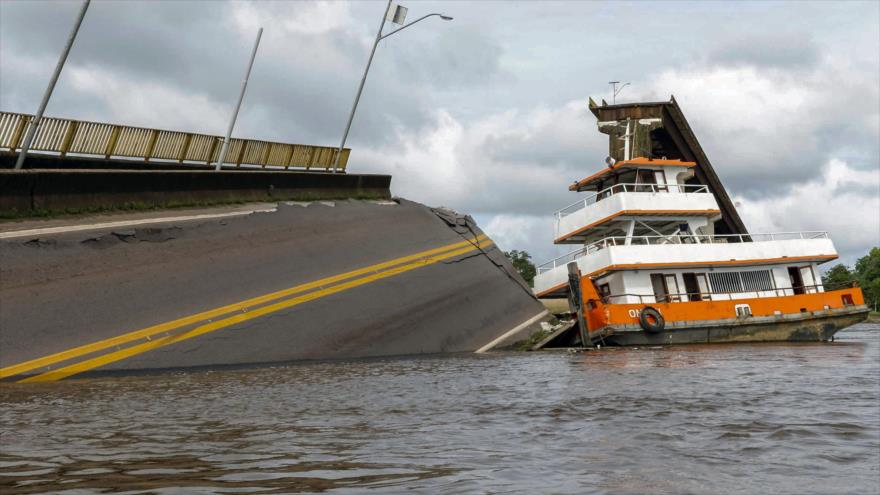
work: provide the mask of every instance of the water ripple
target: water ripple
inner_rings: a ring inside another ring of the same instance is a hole
[[[65,493],[289,493],[293,492],[388,493],[584,493],[621,494],[662,493],[880,493],[880,326],[861,325],[841,334],[834,344],[787,344],[608,349],[580,354],[546,353],[452,356],[304,364],[260,369],[106,378],[24,386],[11,384],[0,385],[0,490],[4,494]]]

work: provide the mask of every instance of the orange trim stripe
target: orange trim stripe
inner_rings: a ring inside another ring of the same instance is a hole
[[[623,168],[635,165],[665,166],[692,167],[698,165],[694,162],[686,162],[678,160],[667,160],[657,159],[653,160],[643,157],[639,157],[626,161],[616,162],[613,167],[606,168],[571,185],[568,190],[577,191],[583,186],[588,184],[593,180],[620,168]]]
[[[539,293],[536,293],[536,297],[541,297],[549,294],[563,288],[567,286],[569,284],[566,282],[563,283],[555,286],[549,289],[543,291]]]
[[[614,219],[619,216],[624,215],[646,216],[651,215],[710,215],[721,214],[720,210],[710,209],[708,210],[622,210],[602,219],[587,225],[578,229],[559,238],[554,240],[554,244],[559,244],[568,239],[586,230]]]

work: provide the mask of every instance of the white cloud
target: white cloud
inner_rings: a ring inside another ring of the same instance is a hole
[[[433,125],[419,130],[397,129],[395,142],[388,146],[357,149],[359,169],[374,172],[391,172],[394,176],[393,186],[395,194],[430,204],[442,205],[473,213],[551,214],[555,209],[575,201],[576,197],[567,191],[567,185],[592,171],[591,163],[597,163],[604,152],[603,136],[598,134],[584,101],[571,101],[556,110],[540,107],[524,112],[509,111],[488,115],[481,119],[469,122],[458,121],[449,111],[439,109],[433,112]]]
[[[880,132],[880,87],[874,79],[852,76],[864,70],[844,54],[833,57],[826,57],[809,70],[794,71],[774,69],[754,65],[718,66],[707,63],[665,70],[635,89],[633,99],[666,99],[671,94],[675,94],[704,149],[728,187],[739,193],[754,196],[785,188],[789,183],[810,180],[829,159],[851,153],[862,162],[849,164],[854,168],[876,168],[878,164],[878,136]]]
[[[532,256],[532,260],[536,265],[566,253],[575,249],[577,246],[563,246],[553,244],[553,217],[549,215],[525,215],[500,214],[477,219],[482,228],[497,244],[500,248],[506,251],[515,250],[525,250]]]
[[[394,193],[411,199],[474,214],[506,249],[525,249],[542,259],[567,248],[551,245],[552,211],[577,200],[567,184],[596,170],[607,152],[607,137],[597,132],[594,117],[586,109],[587,95],[601,96],[609,76],[633,81],[622,95],[626,99],[664,100],[674,93],[730,193],[743,203],[748,226],[754,230],[831,229],[842,252],[863,251],[877,242],[876,230],[858,226],[878,223],[876,184],[858,174],[875,176],[880,158],[880,96],[876,4],[801,6],[803,18],[780,33],[772,28],[791,15],[788,4],[762,4],[762,16],[745,30],[721,33],[715,27],[744,6],[708,3],[683,19],[675,9],[658,10],[658,23],[688,21],[689,29],[657,33],[654,44],[615,35],[612,21],[584,31],[582,18],[596,15],[596,3],[510,3],[500,11],[493,5],[447,2],[413,4],[412,16],[443,10],[456,18],[454,23],[423,24],[384,43],[374,63],[349,140],[352,172],[392,173]],[[93,5],[49,108],[48,114],[222,134],[258,25],[266,28],[236,134],[249,137],[324,144],[336,144],[374,34],[381,4],[348,2],[230,2],[206,13],[201,2],[105,2]],[[0,42],[3,70],[0,86],[3,110],[34,111],[76,8],[64,3],[4,2]],[[639,6],[613,2],[600,9],[607,20],[630,17]],[[843,220],[816,205],[830,202],[839,211],[856,211]],[[846,30],[823,30],[829,16],[849,23]],[[637,53],[640,64],[621,64],[618,53]],[[861,178],[861,184],[846,183],[847,173]],[[485,24],[487,13],[505,21]],[[712,55],[711,43],[723,43]]]
[[[270,30],[281,30],[297,34],[318,35],[353,24],[349,4],[344,2],[316,1],[314,2],[262,2],[258,3],[250,2],[232,2],[232,15],[235,25],[244,33],[254,33],[260,26]]]
[[[186,91],[160,83],[147,80],[135,80],[123,77],[98,67],[74,65],[65,68],[65,74],[70,87],[77,92],[79,97],[97,100],[102,114],[86,118],[130,125],[217,134],[222,134],[221,126],[229,119],[231,107],[217,104],[205,95]]]
[[[863,255],[873,246],[880,246],[880,170],[866,171],[855,170],[842,161],[834,159],[826,164],[821,175],[807,182],[792,186],[785,194],[752,200],[741,197],[733,197],[740,205],[739,210],[751,232],[768,232],[822,230],[828,231],[840,253],[843,262],[850,264],[858,257]]]

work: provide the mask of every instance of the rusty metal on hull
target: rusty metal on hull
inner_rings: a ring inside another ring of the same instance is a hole
[[[766,342],[819,342],[831,340],[835,333],[842,329],[861,322],[867,318],[869,312],[867,307],[861,306],[846,310],[827,311],[824,315],[817,314],[791,315],[783,317],[753,317],[739,321],[702,322],[689,328],[675,328],[656,334],[650,334],[636,326],[631,327],[607,328],[593,334],[595,340],[609,345],[624,346],[647,345],[669,345],[688,344]]]

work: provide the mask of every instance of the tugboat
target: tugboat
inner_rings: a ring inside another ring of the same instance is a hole
[[[869,312],[859,287],[823,287],[818,266],[839,257],[833,243],[826,232],[749,233],[674,98],[667,102],[598,105],[590,98],[589,109],[597,117],[599,131],[609,135],[609,154],[602,169],[572,184],[568,190],[587,195],[555,213],[555,244],[577,244],[577,249],[539,266],[533,287],[539,299],[566,298],[579,330],[577,339],[584,344],[626,345],[831,340],[837,331],[866,319]]]

